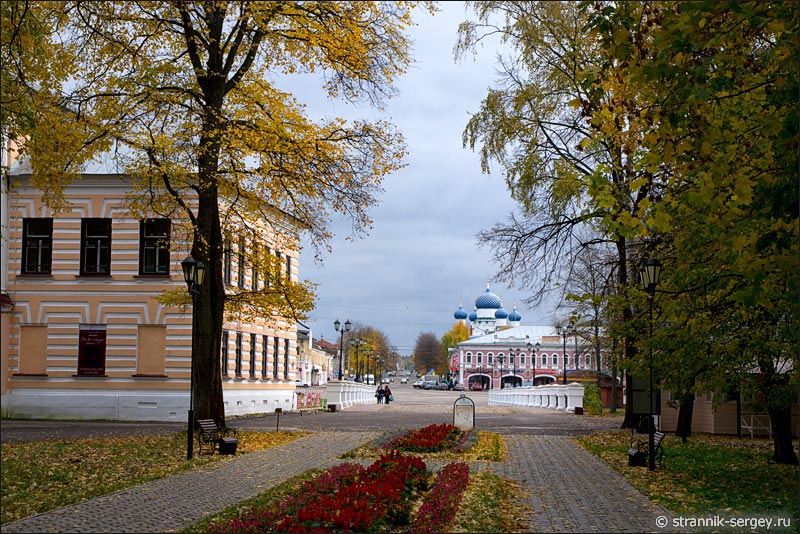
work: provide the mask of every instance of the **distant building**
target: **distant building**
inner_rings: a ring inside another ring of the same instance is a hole
[[[469,339],[458,344],[454,349],[458,380],[469,389],[479,384],[483,389],[543,385],[562,379],[566,364],[568,381],[572,372],[579,371],[583,372],[593,370],[594,349],[583,339],[578,338],[578,354],[576,359],[574,338],[569,338],[565,353],[562,337],[557,334],[553,326],[521,326],[521,317],[515,306],[510,313],[503,309],[501,298],[493,293],[488,284],[486,290],[476,298],[473,312],[467,316],[461,304],[454,314],[454,319],[469,325],[472,335]]]

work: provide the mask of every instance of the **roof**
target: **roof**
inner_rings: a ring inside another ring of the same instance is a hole
[[[468,347],[469,346],[517,343],[517,344],[536,343],[542,343],[542,336],[556,336],[555,328],[551,325],[543,326],[531,325],[533,326],[520,326],[504,329],[491,334],[482,335],[471,338],[458,344],[458,346]]]

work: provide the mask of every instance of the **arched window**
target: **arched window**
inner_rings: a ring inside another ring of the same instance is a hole
[[[552,357],[552,366],[555,368],[559,367],[558,366],[558,354],[553,354]]]
[[[542,354],[541,357],[541,365],[542,367],[546,367],[547,365],[548,358],[547,354]]]
[[[489,366],[492,366],[494,361],[494,357],[493,353],[487,353],[487,362]]]
[[[482,365],[483,360],[483,356],[482,353],[478,352],[476,356],[477,356],[477,363],[478,365]]]
[[[520,367],[524,368],[525,366],[525,362],[526,358],[525,355],[520,355],[519,357],[520,361],[519,363]]]
[[[466,364],[471,364],[472,362],[472,354],[471,352],[467,352],[466,355]]]

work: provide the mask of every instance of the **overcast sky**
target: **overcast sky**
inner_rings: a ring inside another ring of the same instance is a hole
[[[316,114],[347,116],[378,116],[391,120],[405,136],[409,151],[406,168],[386,178],[379,204],[370,211],[375,225],[368,236],[354,242],[344,240],[349,234],[349,224],[336,224],[332,253],[325,255],[322,265],[314,265],[311,249],[300,255],[300,278],[319,283],[316,307],[308,324],[315,338],[339,339],[333,327],[334,320],[359,322],[382,330],[401,354],[409,355],[420,332],[433,332],[438,338],[452,327],[460,299],[469,314],[476,298],[485,290],[487,279],[493,279],[498,268],[491,261],[489,249],[479,249],[475,234],[506,218],[514,208],[500,172],[482,174],[477,153],[462,147],[462,133],[471,113],[475,113],[495,77],[495,51],[485,46],[474,61],[471,56],[456,63],[453,53],[459,23],[468,18],[462,2],[443,2],[434,17],[420,11],[415,14],[417,26],[411,29],[415,65],[395,84],[401,93],[389,101],[383,116],[364,108],[356,109],[342,103],[307,100],[307,95],[297,95]],[[510,312],[515,301],[526,325],[551,324],[552,306],[529,310],[521,301],[529,294],[493,281],[490,288],[503,300],[504,308]]]

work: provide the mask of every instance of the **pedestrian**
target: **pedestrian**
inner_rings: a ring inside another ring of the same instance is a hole
[[[377,403],[379,404],[383,403],[385,392],[383,385],[379,385],[379,386],[376,391],[375,395],[377,399]]]
[[[385,404],[389,404],[390,401],[394,400],[390,389],[388,384],[386,384],[384,388]]]

